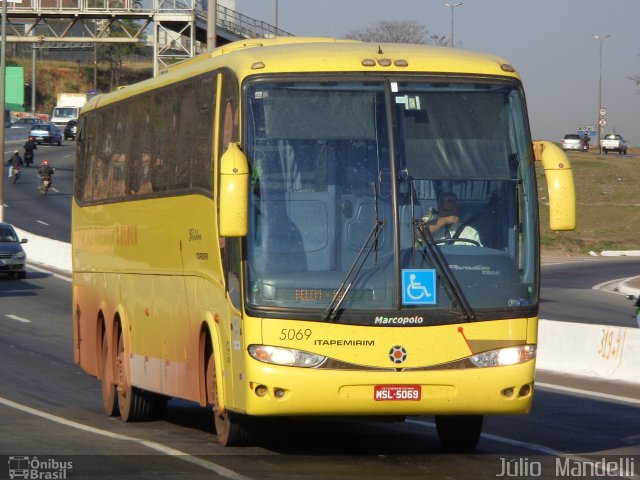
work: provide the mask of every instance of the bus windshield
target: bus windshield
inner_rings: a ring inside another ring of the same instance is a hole
[[[523,94],[517,81],[480,78],[405,77],[401,78],[306,81],[295,79],[258,79],[245,85],[244,144],[251,168],[249,233],[246,242],[246,307],[269,312],[261,316],[290,316],[294,308],[298,318],[325,320],[336,317],[342,323],[431,325],[476,319],[512,318],[514,307],[526,315],[536,314],[538,290],[537,225],[535,178]]]

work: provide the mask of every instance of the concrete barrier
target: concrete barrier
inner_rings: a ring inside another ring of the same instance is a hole
[[[640,383],[640,328],[633,328],[565,322],[541,319],[539,323],[539,332],[537,362],[537,369],[574,375],[636,383]],[[30,261],[71,273],[71,244],[42,237],[17,229],[20,237],[29,239],[24,248]],[[638,294],[638,289],[629,289],[630,293]],[[630,303],[629,315],[633,309]]]
[[[537,360],[537,369],[614,381],[640,383],[640,329],[623,327],[555,321],[541,319],[539,323]]]
[[[23,238],[28,239],[27,243],[23,245],[28,261],[43,265],[70,273],[72,269],[71,250],[71,245],[68,243],[50,239],[33,234],[16,228],[16,231],[21,239]]]

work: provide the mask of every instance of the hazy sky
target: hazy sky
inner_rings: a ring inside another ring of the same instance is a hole
[[[578,125],[596,125],[598,112],[599,41],[593,38],[593,34],[610,35],[608,39],[602,41],[602,104],[607,109],[605,134],[614,130],[636,146],[640,146],[640,88],[628,77],[640,75],[640,0],[463,0],[463,4],[454,9],[454,40],[457,47],[500,55],[516,67],[524,82],[533,138],[559,141],[565,133],[575,132]],[[445,1],[425,0],[278,0],[278,27],[298,36],[331,36],[341,38],[350,31],[362,29],[381,20],[415,20],[424,25],[431,34],[451,36],[451,8],[444,6]],[[274,24],[276,0],[236,0],[236,10],[242,14]]]

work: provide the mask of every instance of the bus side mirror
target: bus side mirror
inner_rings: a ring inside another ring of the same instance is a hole
[[[576,202],[574,181],[570,163],[564,152],[556,145],[547,141],[536,141],[533,146],[536,160],[541,161],[544,169],[548,187],[550,229],[554,231],[561,231],[576,230]]]
[[[248,225],[248,201],[249,167],[247,158],[236,143],[230,143],[226,152],[222,155],[221,160],[220,173],[221,171],[219,202],[219,236],[224,237],[241,237],[247,235]]]

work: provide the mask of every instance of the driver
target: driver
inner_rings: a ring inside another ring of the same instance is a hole
[[[459,245],[475,245],[482,246],[479,235],[476,229],[468,225],[461,224],[458,211],[458,199],[455,194],[449,192],[441,195],[438,208],[439,214],[436,220],[426,223],[432,236],[437,243]],[[464,241],[463,239],[469,240],[469,242]]]

